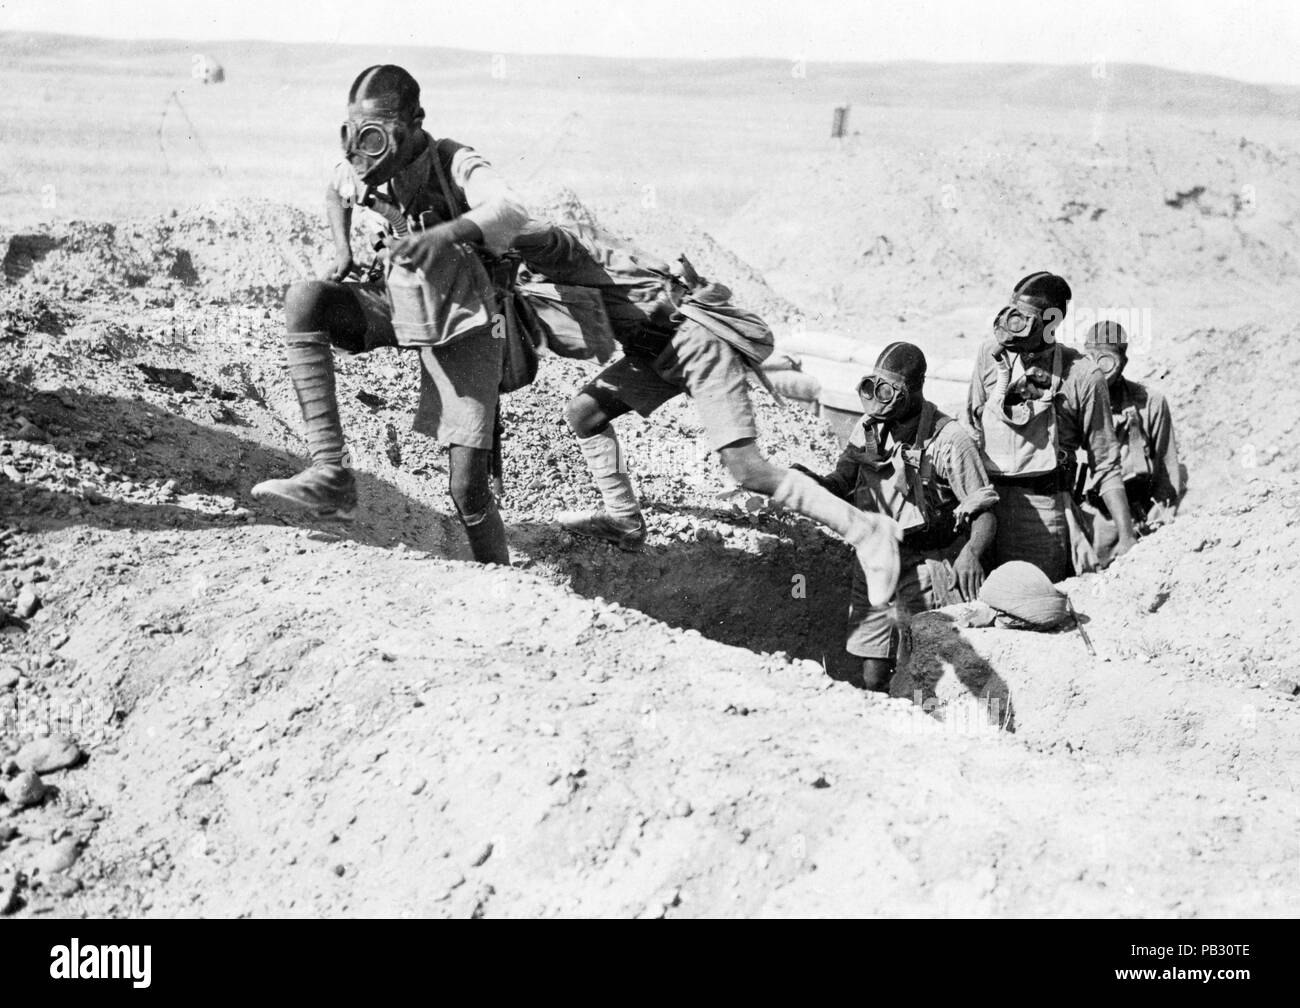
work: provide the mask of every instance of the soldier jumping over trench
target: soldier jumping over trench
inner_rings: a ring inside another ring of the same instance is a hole
[[[421,395],[414,428],[449,446],[449,490],[476,561],[509,563],[505,532],[492,488],[491,463],[504,342],[492,331],[502,284],[500,259],[529,215],[494,168],[472,148],[425,132],[418,82],[400,66],[378,65],[365,69],[351,85],[341,139],[345,157],[337,166],[326,195],[327,213],[336,249],[336,265],[327,280],[294,282],[285,297],[286,363],[303,414],[312,465],[291,478],[264,481],[253,488],[253,497],[309,510],[319,517],[352,518],[357,504],[355,475],[345,464],[343,434],[336,397],[333,352],[366,353],[383,346],[418,350],[421,364]],[[387,242],[385,276],[376,282],[348,278],[355,273],[350,234],[353,207],[371,209],[383,218]]]
[[[609,329],[625,353],[576,393],[565,412],[604,505],[595,511],[559,513],[556,522],[572,534],[603,540],[632,551],[644,544],[646,526],[627,462],[615,430],[615,420],[634,410],[644,417],[680,394],[691,397],[704,430],[705,443],[739,485],[834,531],[853,546],[874,599],[892,599],[899,575],[899,526],[890,516],[864,513],[821,486],[807,473],[775,465],[761,453],[748,378],[766,381],[757,365],[772,352],[772,334],[760,317],[731,305],[727,287],[704,280],[683,260],[676,268],[589,225],[569,225],[526,229],[515,242],[532,283],[545,283],[553,290],[581,288],[598,291]]]

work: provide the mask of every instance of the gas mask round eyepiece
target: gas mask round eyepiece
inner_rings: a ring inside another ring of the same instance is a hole
[[[858,386],[858,394],[865,414],[875,419],[884,420],[904,414],[910,403],[911,393],[904,384],[876,374],[869,374],[861,380]]]
[[[359,177],[369,185],[379,185],[389,180],[396,171],[398,154],[407,132],[406,126],[395,118],[351,117],[341,125],[340,136],[345,156]]]
[[[993,321],[995,338],[1003,347],[1020,348],[1033,343],[1035,335],[1041,333],[1047,342],[1051,342],[1052,337],[1044,323],[1044,311],[1022,301],[1017,301],[1001,309]]]
[[[1089,355],[1109,384],[1115,382],[1121,375],[1126,362],[1124,353],[1103,346],[1088,349]]]
[[[391,144],[389,133],[378,123],[365,123],[358,126],[349,121],[342,125],[342,137],[344,149],[358,152],[368,157],[379,158],[388,150]]]

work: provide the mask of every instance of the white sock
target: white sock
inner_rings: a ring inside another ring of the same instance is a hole
[[[604,503],[606,512],[612,517],[624,520],[640,520],[641,513],[635,490],[627,470],[625,459],[611,424],[605,431],[586,438],[579,437],[577,440]]]
[[[810,518],[838,533],[855,548],[867,582],[870,598],[874,601],[892,599],[896,589],[900,567],[898,542],[902,540],[898,523],[887,516],[861,511],[837,497],[810,477],[796,470],[787,470],[771,499],[784,507]]]

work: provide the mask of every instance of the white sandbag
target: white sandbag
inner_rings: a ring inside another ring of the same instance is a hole
[[[970,380],[974,367],[974,358],[967,358],[958,357],[945,359],[928,359],[928,378],[957,382],[965,384]]]
[[[821,387],[820,402],[838,409],[861,412],[860,401],[857,394],[857,385],[868,370],[846,362],[805,355],[802,360],[802,373],[817,379]]]
[[[958,382],[936,379],[927,379],[924,391],[926,398],[933,402],[941,411],[956,419],[960,418],[965,409],[969,383],[965,380]]]
[[[873,341],[869,343],[861,343],[850,359],[851,363],[861,366],[864,374],[873,368],[881,353],[888,344]]]
[[[826,331],[816,331],[804,329],[793,329],[776,335],[776,351],[783,351],[800,356],[813,355],[825,359],[849,362],[862,345],[861,341],[844,334]]]
[[[784,398],[807,403],[814,403],[820,400],[821,383],[813,376],[801,371],[787,370],[767,372],[767,376],[776,392]]]

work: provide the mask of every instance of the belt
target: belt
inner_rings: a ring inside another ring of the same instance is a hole
[[[1052,472],[1026,476],[991,475],[990,478],[993,485],[1019,488],[1031,493],[1044,494],[1052,494],[1065,490],[1072,490],[1073,476],[1073,469],[1060,468]]]

